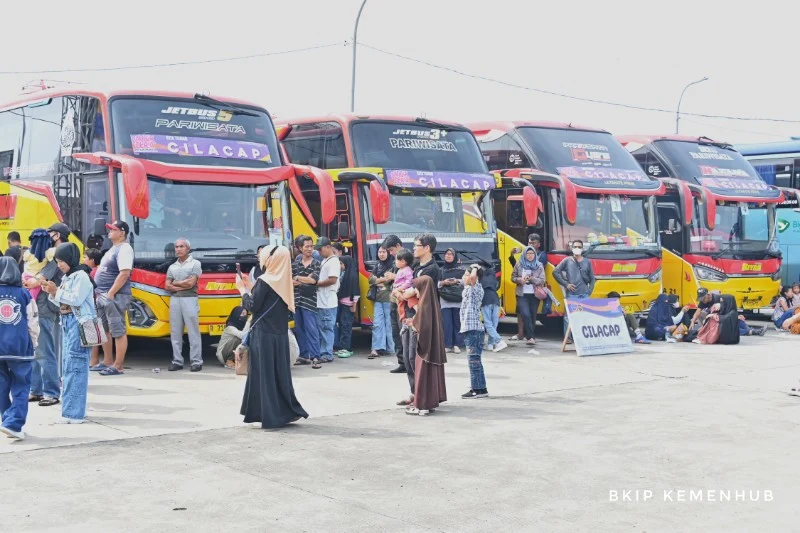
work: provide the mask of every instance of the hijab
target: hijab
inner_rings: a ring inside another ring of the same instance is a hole
[[[69,270],[65,275],[71,275],[79,270],[81,255],[80,251],[76,244],[72,243],[62,243],[56,247],[55,254],[55,259],[60,260],[69,266]]]
[[[373,270],[373,274],[378,278],[382,277],[384,273],[389,272],[392,268],[394,263],[392,257],[385,248],[383,249],[387,251],[387,256],[386,260],[382,261],[379,258]]]
[[[527,246],[523,251],[520,260],[523,269],[532,271],[537,270],[541,267],[541,263],[538,258],[538,254],[536,250],[533,246]],[[528,250],[532,250],[534,253],[534,261],[529,261],[526,257]]]
[[[416,313],[411,323],[417,332],[418,342],[416,355],[431,364],[441,365],[447,362],[445,351],[442,317],[437,291],[431,277],[423,275],[413,280],[413,286],[419,293],[419,300]]]
[[[30,253],[34,255],[39,262],[44,261],[46,252],[55,245],[50,236],[48,230],[39,228],[32,232],[29,238],[31,245],[29,249]]]
[[[447,248],[443,257],[446,257],[447,253],[451,252],[454,257],[453,261],[448,262],[445,258],[441,271],[441,279],[460,279],[464,273],[464,269],[459,264],[459,260],[458,255],[454,248]]]
[[[22,248],[19,246],[12,246],[6,250],[4,255],[13,259],[20,265],[22,258]]]
[[[719,325],[719,329],[720,335],[717,344],[738,344],[740,339],[738,320],[738,312],[735,299],[732,295],[724,294],[720,296]]]
[[[270,245],[263,248],[259,255],[259,263],[263,272],[259,278],[269,285],[287,305],[291,312],[295,312],[294,286],[292,282],[291,255],[287,247],[281,246],[274,246]]]
[[[352,256],[343,255],[338,258],[344,266],[340,282],[340,286],[337,295],[340,298],[351,298],[359,293],[358,275],[358,271]]]
[[[674,325],[672,318],[673,318],[672,307],[667,300],[669,300],[668,295],[663,293],[658,295],[657,300],[649,311],[646,324],[649,330],[656,326],[666,327]]]
[[[0,258],[0,285],[22,286],[22,281],[18,263],[11,257],[4,256]]]

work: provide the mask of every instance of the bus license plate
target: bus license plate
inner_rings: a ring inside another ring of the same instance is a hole
[[[208,326],[208,334],[212,336],[221,336],[225,328],[225,324],[212,324]]]

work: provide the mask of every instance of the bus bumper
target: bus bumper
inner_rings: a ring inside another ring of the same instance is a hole
[[[758,309],[771,306],[773,301],[780,291],[780,280],[773,280],[767,276],[757,277],[730,277],[724,282],[699,281],[700,286],[712,291],[717,291],[722,294],[727,294],[735,296],[737,307],[741,309]]]
[[[169,305],[170,297],[136,288],[132,288],[132,294],[133,298],[128,311],[128,334],[132,336],[153,338],[170,336],[169,311]],[[200,310],[199,314],[200,332],[213,337],[221,335],[228,317],[234,307],[241,304],[241,297],[217,297],[205,298],[201,296],[199,300]]]

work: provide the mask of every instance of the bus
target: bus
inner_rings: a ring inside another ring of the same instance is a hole
[[[766,143],[736,145],[735,147],[752,165],[766,183],[777,186],[784,192],[785,199],[777,207],[777,235],[782,255],[782,267],[781,271],[782,283],[790,285],[800,280],[800,205],[798,201],[800,194],[800,138],[793,138],[789,141]]]
[[[661,291],[661,255],[657,231],[655,198],[666,190],[662,183],[644,174],[634,159],[607,131],[570,124],[516,121],[475,123],[468,125],[476,136],[489,169],[503,175],[501,188],[493,193],[503,267],[504,307],[510,315],[517,309],[509,259],[512,249],[527,245],[527,235],[532,232],[541,233],[543,250],[547,252],[546,283],[556,296],[561,293],[552,274],[555,267],[568,255],[571,241],[582,240],[598,281],[593,292],[594,297],[604,297],[613,290],[621,294],[620,302],[627,313],[645,314]],[[543,216],[539,217],[536,225],[529,225],[517,200],[521,177],[536,186]],[[560,306],[553,306],[551,315],[564,315],[563,297]]]
[[[279,121],[278,133],[291,161],[326,169],[334,179],[336,191],[335,223],[322,225],[320,234],[349,247],[359,266],[361,295],[358,318],[363,328],[371,325],[372,307],[367,297],[369,274],[377,259],[377,249],[386,236],[395,234],[409,250],[416,235],[430,232],[437,237],[436,259],[441,261],[446,248],[454,247],[463,263],[481,262],[499,270],[495,223],[490,195],[497,184],[497,177],[488,172],[473,134],[466,128],[458,124],[411,117],[333,115],[322,117]],[[314,187],[304,187],[303,191],[313,205]],[[305,228],[304,233],[314,236],[310,228]]]
[[[71,239],[82,246],[108,249],[105,223],[119,219],[128,223],[136,260],[131,274],[132,298],[128,314],[130,335],[144,337],[169,336],[169,294],[164,288],[167,267],[174,261],[173,242],[180,236],[191,242],[193,256],[202,262],[203,272],[198,284],[201,333],[212,336],[221,335],[228,315],[241,299],[234,283],[237,262],[245,269],[256,264],[256,248],[267,241],[288,244],[289,229],[273,211],[269,197],[301,205],[311,224],[333,220],[333,184],[327,172],[288,164],[283,159],[269,113],[263,108],[249,103],[195,94],[160,91],[98,91],[54,88],[30,93],[0,107],[0,238],[5,239],[8,232],[18,230],[24,239],[34,229],[62,220],[72,229]],[[300,192],[300,180],[313,179],[326,200],[315,220]]]
[[[730,145],[704,137],[639,135],[618,137],[648,175],[670,183],[670,194],[658,198],[658,218],[664,257],[664,285],[669,293],[678,295],[682,303],[695,301],[697,288],[703,287],[733,295],[740,309],[751,311],[772,305],[779,292],[781,256],[776,237],[776,207],[785,197],[780,190],[765,183],[746,160]]]

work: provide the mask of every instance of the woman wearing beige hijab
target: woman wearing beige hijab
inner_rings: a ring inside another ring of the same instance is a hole
[[[289,250],[281,246],[267,246],[260,251],[259,260],[263,273],[250,288],[250,282],[237,277],[237,286],[242,294],[242,306],[252,314],[252,323],[247,340],[250,355],[248,373],[241,410],[245,423],[260,422],[263,428],[277,428],[308,416],[296,398],[292,384],[288,327],[288,312],[294,310],[294,289],[292,283],[290,256]]]

